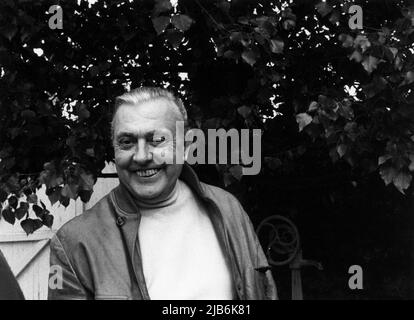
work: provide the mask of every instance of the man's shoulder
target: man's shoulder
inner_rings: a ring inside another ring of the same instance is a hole
[[[226,190],[220,187],[209,184],[202,182],[200,182],[201,187],[207,197],[214,198],[221,200],[231,201],[235,201],[238,202],[238,199],[232,194]]]
[[[98,228],[102,229],[107,223],[113,222],[112,212],[112,206],[110,196],[111,191],[90,208],[86,210],[81,214],[68,221],[64,225],[60,227],[56,234],[60,239],[63,238],[68,239],[66,238],[76,239],[80,240],[86,237],[89,237],[98,234],[97,230]]]
[[[217,186],[211,185],[206,183],[200,182],[203,191],[206,196],[214,201],[221,210],[224,215],[235,215],[239,216],[243,215],[243,210],[242,206],[237,198],[231,193],[224,189]]]

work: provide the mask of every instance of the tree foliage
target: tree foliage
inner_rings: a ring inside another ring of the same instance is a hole
[[[73,199],[89,200],[96,180],[107,162],[113,160],[109,126],[113,99],[127,89],[145,85],[165,86],[183,96],[193,126],[201,128],[263,128],[263,166],[261,175],[241,178],[239,166],[216,166],[222,185],[246,195],[258,184],[276,191],[285,180],[295,183],[291,178],[317,166],[340,172],[342,180],[355,182],[366,175],[379,174],[386,185],[393,184],[401,193],[410,190],[414,165],[414,50],[414,9],[402,1],[377,2],[356,1],[364,10],[364,30],[351,30],[348,25],[350,0],[286,2],[282,1],[212,0],[179,0],[175,7],[168,0],[144,1],[107,0],[91,4],[86,1],[65,1],[60,4],[63,10],[63,29],[50,30],[48,9],[54,1],[6,1],[0,4],[0,196],[3,218],[12,224],[18,219],[28,234],[43,225],[52,226],[53,220],[43,203],[40,207],[35,192],[43,185],[52,204],[58,202],[65,206]],[[35,219],[29,218],[30,206],[36,215]]]

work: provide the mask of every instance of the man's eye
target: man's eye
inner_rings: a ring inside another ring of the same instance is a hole
[[[127,147],[132,145],[133,143],[134,142],[130,139],[120,139],[119,141],[119,145],[122,147]]]
[[[165,137],[154,137],[152,140],[153,143],[158,144],[164,142],[166,140]]]

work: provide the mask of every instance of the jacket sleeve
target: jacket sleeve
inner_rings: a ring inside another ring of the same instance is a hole
[[[24,300],[24,296],[15,277],[14,276],[6,260],[1,251],[0,252],[0,300]]]
[[[247,236],[248,242],[249,251],[251,252],[252,262],[256,272],[257,284],[263,292],[263,298],[266,300],[278,300],[278,295],[276,285],[272,273],[272,268],[269,264],[255,231],[254,227],[248,215],[243,208],[240,203],[238,203],[242,214],[242,221],[243,227]]]
[[[82,300],[87,299],[86,291],[80,282],[63,246],[57,234],[51,239],[50,251],[50,266],[49,281],[48,300]]]

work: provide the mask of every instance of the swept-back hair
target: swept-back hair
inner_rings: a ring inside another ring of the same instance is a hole
[[[115,98],[115,103],[112,115],[111,129],[111,133],[112,139],[114,136],[114,123],[115,115],[120,106],[124,104],[137,105],[142,103],[159,99],[165,99],[175,105],[178,109],[183,118],[185,130],[188,128],[188,119],[187,112],[181,99],[173,94],[171,91],[158,87],[141,87],[129,91]]]

